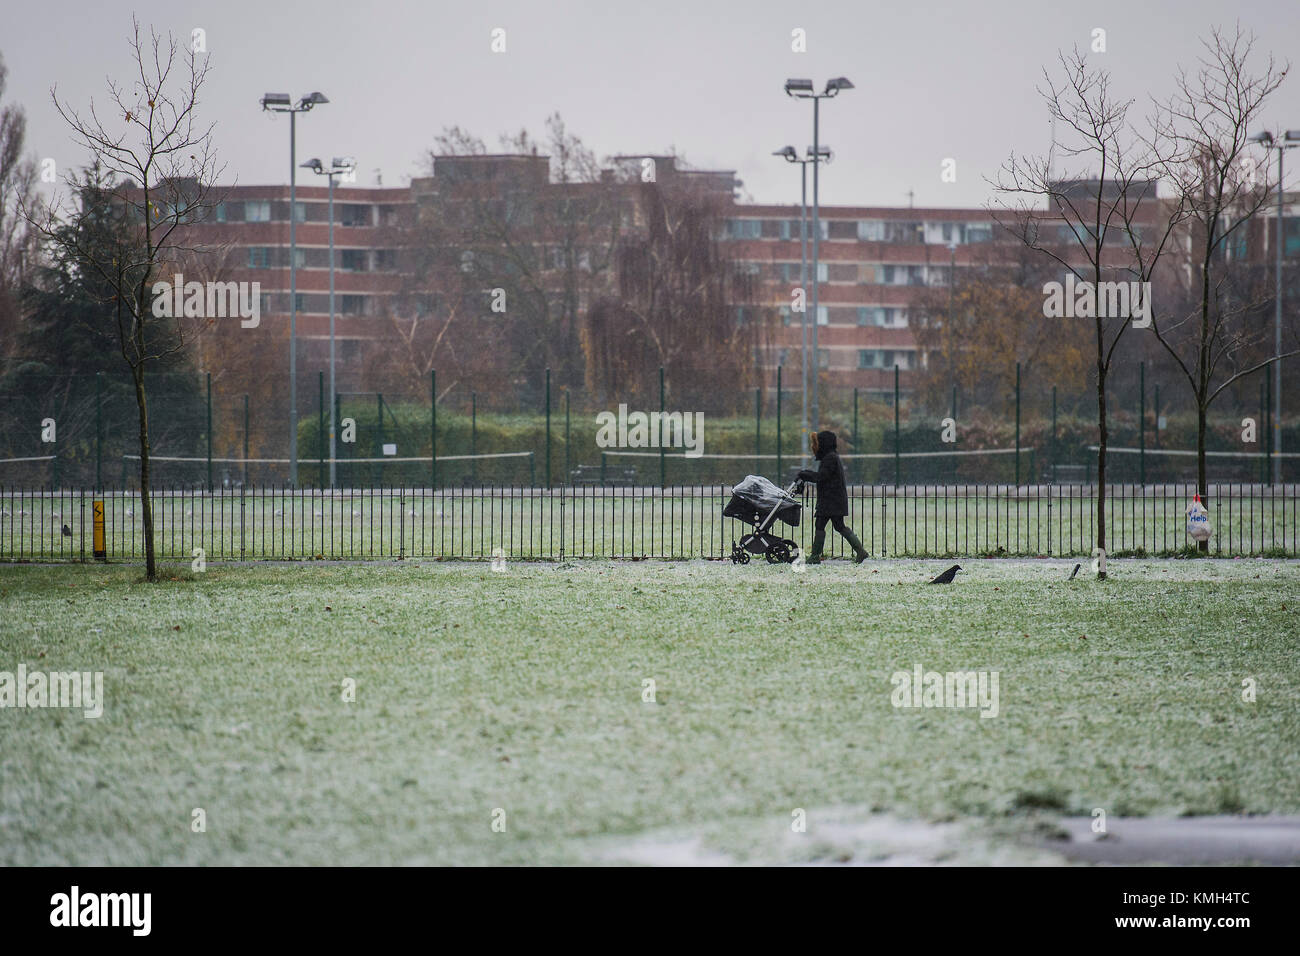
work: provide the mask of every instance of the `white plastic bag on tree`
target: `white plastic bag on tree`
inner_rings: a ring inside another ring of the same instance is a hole
[[[1186,527],[1187,533],[1192,539],[1198,542],[1205,542],[1211,537],[1212,531],[1207,512],[1200,498],[1199,494],[1195,494],[1192,502],[1186,508],[1187,523]]]

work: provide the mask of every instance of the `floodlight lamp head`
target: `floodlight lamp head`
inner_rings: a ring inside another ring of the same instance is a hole
[[[813,90],[813,85],[810,79],[792,78],[786,80],[785,87],[785,91],[788,95],[796,97],[805,97],[814,95]]]

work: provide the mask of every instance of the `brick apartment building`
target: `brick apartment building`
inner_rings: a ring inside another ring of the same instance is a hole
[[[410,222],[423,198],[448,187],[488,194],[506,182],[532,181],[533,186],[576,197],[614,183],[624,229],[644,228],[633,190],[649,158],[659,182],[673,180],[699,185],[727,202],[725,238],[741,268],[758,279],[760,308],[771,308],[780,321],[758,359],[767,374],[784,365],[786,387],[797,387],[800,370],[801,317],[790,310],[791,290],[800,283],[800,211],[798,205],[760,205],[737,202],[735,172],[680,170],[672,157],[618,157],[599,183],[555,183],[549,180],[547,156],[439,156],[432,175],[399,187],[335,186],[336,322],[341,380],[356,372],[369,345],[376,342],[389,297],[399,294],[403,281],[393,227]],[[819,357],[825,385],[889,393],[896,364],[904,387],[927,360],[918,348],[912,322],[919,297],[961,281],[963,270],[980,269],[1016,241],[1000,229],[987,209],[823,206],[820,213]],[[227,279],[261,282],[263,322],[287,322],[289,307],[289,191],[287,186],[234,186],[200,232],[199,245],[223,252]],[[297,282],[300,361],[304,367],[321,367],[328,353],[328,189],[306,183],[297,187]],[[1273,256],[1274,207],[1269,205],[1229,251],[1233,257],[1268,263]],[[1300,258],[1300,217],[1287,222],[1286,256]],[[1150,204],[1141,229],[1152,228],[1159,214],[1159,204]],[[737,321],[744,321],[752,305],[736,306]]]

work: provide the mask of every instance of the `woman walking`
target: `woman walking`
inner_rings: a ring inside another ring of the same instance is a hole
[[[847,489],[843,468],[837,452],[837,439],[834,432],[828,430],[815,433],[811,439],[811,449],[819,463],[817,471],[803,470],[798,473],[799,480],[815,483],[818,489],[815,516],[815,533],[811,551],[805,562],[811,564],[821,563],[826,534],[825,527],[829,521],[854,551],[854,563],[860,563],[868,556],[860,541],[843,520],[848,513]]]

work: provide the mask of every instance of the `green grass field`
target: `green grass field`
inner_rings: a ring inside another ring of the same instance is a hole
[[[962,827],[960,862],[1034,861],[1013,837],[1032,833],[1044,814],[1183,814],[1300,812],[1300,662],[1300,563],[1253,561],[1113,561],[1103,583],[1060,562],[972,561],[953,587],[926,586],[937,562],[830,563],[799,573],[788,567],[697,562],[512,564],[495,574],[488,563],[209,567],[203,575],[175,569],[156,587],[142,583],[138,567],[0,567],[0,669],[104,671],[104,714],[96,720],[69,709],[0,709],[0,864],[501,863],[671,861],[682,847],[739,861],[787,862],[874,851],[841,849],[834,827],[888,819]],[[890,675],[920,663],[927,671],[986,670],[1000,673],[999,716],[982,719],[974,709],[894,709]],[[808,833],[790,833],[793,809],[808,811]],[[191,832],[193,809],[206,811],[207,832]],[[1257,681],[1257,701],[1242,701],[1243,679]],[[356,680],[356,702],[343,702],[343,679]],[[505,811],[505,832],[492,831],[494,810]],[[642,700],[645,680],[655,681],[654,703]]]

